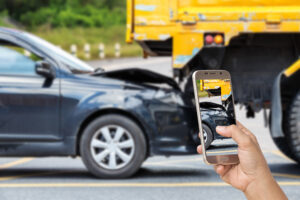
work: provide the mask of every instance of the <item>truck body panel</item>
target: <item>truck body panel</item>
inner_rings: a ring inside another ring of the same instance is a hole
[[[150,41],[164,41],[172,38],[172,47],[173,67],[181,69],[204,47],[204,33],[217,32],[224,33],[225,39],[225,46],[228,45],[231,39],[236,36],[243,33],[282,33],[299,32],[300,28],[300,2],[295,0],[289,0],[285,1],[281,0],[248,0],[244,1],[232,0],[216,0],[212,1],[202,0],[189,0],[185,1],[179,0],[127,0],[128,5],[127,16],[129,20],[127,26],[127,42],[131,42],[135,40],[139,42]],[[149,48],[144,48],[145,52],[151,55],[159,55],[159,52],[154,51]]]

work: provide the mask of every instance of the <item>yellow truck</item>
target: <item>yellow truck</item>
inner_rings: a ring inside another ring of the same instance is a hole
[[[216,96],[221,96],[221,101],[223,102],[227,100],[227,99],[231,94],[231,90],[230,79],[226,79],[222,80],[218,79],[209,79],[205,80],[200,80],[199,84],[200,84],[199,88],[200,92],[204,92],[206,91],[210,93],[209,95]]]
[[[172,62],[174,78],[185,84],[184,91],[186,95],[193,96],[191,73],[196,70],[203,69],[224,69],[230,71],[235,97],[235,102],[246,106],[247,112],[247,117],[254,117],[256,111],[271,109],[269,116],[265,115],[265,121],[270,123],[272,137],[279,148],[289,157],[300,162],[300,51],[300,0],[294,0],[127,0],[127,12],[126,41],[130,43],[136,41],[143,48],[144,56],[172,56]]]

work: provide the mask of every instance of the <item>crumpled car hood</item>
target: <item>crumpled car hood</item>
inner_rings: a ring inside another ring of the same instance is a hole
[[[201,108],[206,109],[214,110],[216,109],[220,109],[224,111],[226,111],[226,109],[221,105],[216,103],[210,102],[201,102],[200,105]]]
[[[135,83],[145,84],[149,83],[156,84],[166,84],[170,86],[174,89],[179,91],[181,90],[177,83],[171,78],[151,71],[143,69],[135,68],[128,68],[130,69],[114,70],[115,71],[102,72],[94,74],[94,76],[99,76],[112,78],[121,80],[128,81]]]

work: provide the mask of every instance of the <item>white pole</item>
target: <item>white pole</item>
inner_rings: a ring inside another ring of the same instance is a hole
[[[27,51],[29,50],[24,49],[24,55],[28,57],[32,56],[31,55],[31,52]]]
[[[119,43],[116,43],[115,46],[115,57],[120,57],[121,53],[120,52],[121,47]]]
[[[76,57],[77,55],[77,46],[74,44],[72,44],[70,48],[71,54]]]
[[[85,57],[86,59],[90,59],[90,45],[89,44],[85,44],[84,47]]]
[[[99,47],[99,57],[102,59],[106,58],[105,57],[105,47],[103,43],[100,43],[98,49]]]

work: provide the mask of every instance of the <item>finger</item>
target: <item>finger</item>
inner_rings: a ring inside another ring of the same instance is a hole
[[[223,178],[232,167],[232,165],[225,165],[224,168],[221,173],[220,176]]]
[[[229,126],[217,126],[216,131],[221,135],[225,137],[230,137],[235,141],[236,141],[240,148],[247,148],[252,144],[253,144],[252,140],[249,135],[246,134],[242,131],[235,125],[231,125]]]
[[[202,147],[203,146],[199,145],[197,147],[197,152],[200,154],[204,153],[202,151]]]
[[[218,174],[222,177],[226,175],[226,173],[230,170],[232,166],[230,165],[215,165],[214,168],[217,174]]]
[[[214,168],[215,172],[220,175],[220,173],[224,170],[224,166],[222,165],[215,165]]]
[[[227,165],[223,167],[225,168],[224,169],[222,174],[220,174],[221,179],[225,182],[228,183],[230,183],[230,177],[234,176],[235,177],[236,175],[234,171],[232,170],[234,167],[234,165]],[[234,173],[234,175],[231,174]]]

